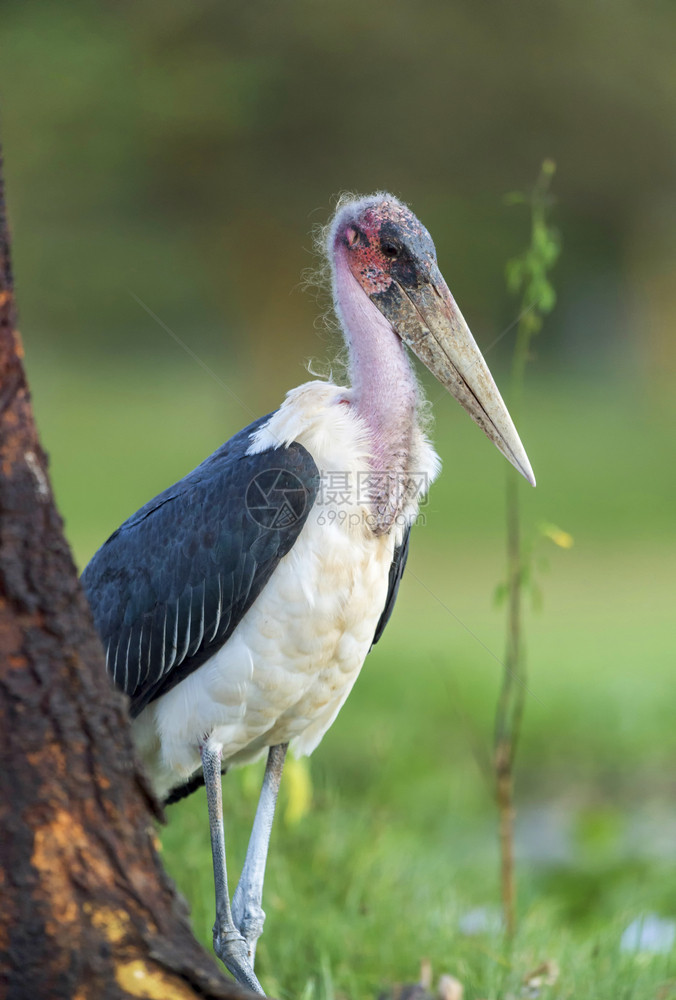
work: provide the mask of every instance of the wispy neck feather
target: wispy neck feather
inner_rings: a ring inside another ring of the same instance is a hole
[[[369,429],[372,446],[372,465],[376,475],[372,499],[377,523],[376,534],[389,530],[401,508],[405,491],[405,482],[418,401],[417,381],[403,345],[385,318],[373,304],[352,274],[343,253],[337,251],[334,267],[334,292],[335,308],[342,325],[349,353],[349,371],[352,388],[352,404]]]

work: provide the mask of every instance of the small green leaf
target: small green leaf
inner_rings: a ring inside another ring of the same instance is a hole
[[[493,595],[493,602],[496,607],[502,606],[505,602],[509,593],[509,589],[506,583],[502,582],[495,587]]]

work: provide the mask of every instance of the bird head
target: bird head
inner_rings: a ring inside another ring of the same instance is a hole
[[[400,339],[459,402],[515,468],[534,486],[535,480],[529,461],[510,416],[480,351],[437,265],[435,246],[427,230],[406,206],[389,194],[379,193],[369,197],[349,200],[340,204],[329,230],[328,251],[334,265],[334,274],[350,275]],[[336,287],[336,299],[340,300],[340,287]]]

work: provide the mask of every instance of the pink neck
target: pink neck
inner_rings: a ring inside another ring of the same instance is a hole
[[[372,445],[372,466],[385,486],[372,498],[381,529],[387,531],[400,508],[404,474],[407,470],[418,399],[417,381],[403,345],[386,319],[372,302],[351,273],[342,248],[337,248],[335,256],[334,283],[335,306],[342,324],[349,352],[349,368],[352,387],[352,405],[369,428]]]

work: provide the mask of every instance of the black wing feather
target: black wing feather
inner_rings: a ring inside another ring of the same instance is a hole
[[[251,436],[269,419],[268,415],[243,430],[178,483],[158,495],[124,523],[97,552],[81,576],[104,647],[108,650],[108,669],[116,685],[131,697],[131,716],[137,716],[146,705],[179,683],[221,647],[265,586],[281,558],[291,549],[304,525],[317,493],[320,474],[310,454],[298,443],[247,456]],[[261,477],[264,484],[276,483],[279,491],[270,501],[270,511],[247,502],[247,490]],[[283,522],[277,521],[275,504],[286,498],[290,502]]]
[[[375,634],[372,642],[372,646],[378,642],[392,614],[397,597],[400,583],[402,578],[408,557],[410,532],[411,528],[409,524],[406,529],[400,545],[395,549],[389,573],[389,587],[385,606],[376,628]]]

